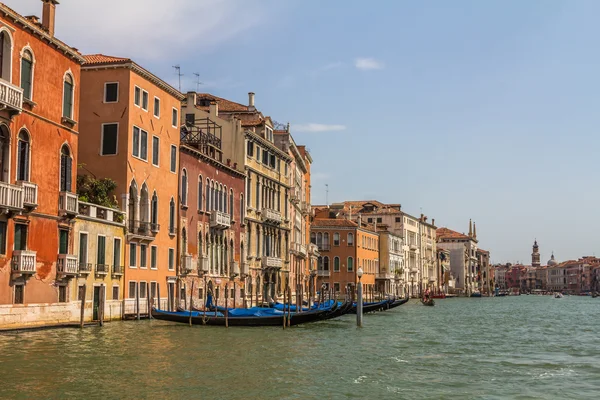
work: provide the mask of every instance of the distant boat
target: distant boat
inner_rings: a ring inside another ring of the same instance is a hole
[[[558,292],[554,294],[554,298],[562,298],[564,297],[562,293],[558,293]]]
[[[430,299],[426,301],[427,300],[421,299],[421,303],[426,306],[433,306],[435,305],[435,301],[434,300],[430,298]]]
[[[471,293],[470,297],[475,297],[479,298],[483,296],[482,295],[481,292],[477,291],[472,293]]]
[[[434,299],[444,299],[446,298],[446,294],[444,293],[441,293],[437,294],[430,296]]]
[[[592,292],[592,298],[594,298],[598,297],[598,293],[596,292]]]

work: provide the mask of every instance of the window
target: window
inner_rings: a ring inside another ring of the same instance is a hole
[[[396,223],[400,223],[401,221],[401,217],[396,217],[395,220]]]
[[[116,155],[117,153],[118,123],[109,123],[107,124],[102,124],[101,145],[101,155]]]
[[[0,221],[0,254],[6,254],[6,244],[7,236],[6,238],[7,228],[7,223],[4,221]]]
[[[61,254],[68,254],[68,253],[69,231],[64,229],[59,229],[59,249],[58,253]]]
[[[153,135],[152,142],[153,146],[152,147],[152,164],[156,166],[159,166],[159,149],[160,141],[158,137],[154,136]]]
[[[230,189],[229,206],[229,212],[231,220],[234,220],[234,194],[233,189]]]
[[[119,300],[119,286],[113,286],[112,291],[112,299],[115,300]]]
[[[143,281],[142,280],[139,284],[140,298],[145,299],[147,295],[147,283]]]
[[[340,258],[336,256],[335,258],[334,256],[334,272],[339,272],[340,270]]]
[[[262,156],[262,162],[264,165],[268,165],[269,163],[269,153],[267,151],[263,151]]]
[[[328,271],[329,271],[329,257],[325,256],[323,259],[323,270]]]
[[[24,304],[24,285],[18,285],[18,284],[14,286],[14,304]]]
[[[119,238],[114,238],[113,245],[113,266],[116,267],[120,267],[121,265],[121,239]]]
[[[334,290],[336,293],[340,292],[340,284],[336,282],[335,284],[334,282]]]
[[[258,146],[256,146],[256,160],[259,161],[260,161],[260,156],[261,148]]]
[[[151,246],[151,266],[150,264],[151,269],[157,269],[157,247],[155,246]]]
[[[175,205],[174,200],[172,197],[170,203],[169,222],[169,233],[174,235],[175,231]]]
[[[265,127],[265,138],[268,140],[272,142],[273,140],[273,130],[269,127]]]
[[[203,288],[199,288],[198,291],[198,297],[199,299],[203,299],[204,297],[204,295]]]
[[[377,223],[382,223],[382,218],[377,218]]]
[[[17,181],[29,181],[29,164],[30,148],[29,135],[25,130],[21,130],[19,134],[18,140],[17,159]]]
[[[129,284],[129,291],[128,289],[129,298],[132,299],[136,297],[137,287],[137,283],[133,281],[130,281]]]
[[[74,88],[74,82],[73,78],[71,74],[67,73],[64,78],[63,93],[63,117],[69,119],[73,119],[73,110]]]
[[[102,266],[106,265],[106,237],[104,236],[98,236],[97,243],[97,265],[102,265]]]
[[[248,141],[247,144],[247,155],[248,157],[252,157],[254,154],[254,143],[250,141]]]
[[[203,206],[203,179],[201,175],[198,178],[198,210],[202,210]]]
[[[373,218],[368,218],[367,222],[370,223],[374,222],[373,221]]]
[[[69,149],[65,144],[61,149],[60,172],[60,190],[63,192],[71,192],[72,170],[72,160]]]
[[[171,145],[171,149],[170,158],[171,156],[170,163],[170,171],[173,173],[175,173],[177,169],[177,149],[175,145]]]
[[[119,84],[118,82],[112,82],[110,83],[105,83],[104,100],[105,103],[114,103],[118,102],[118,98]]]
[[[170,248],[168,251],[168,269],[170,270],[174,270],[174,262],[175,254],[174,249]]]
[[[182,169],[181,180],[181,186],[180,190],[181,196],[181,202],[182,206],[187,206],[187,173],[186,169]]]
[[[27,230],[28,226],[24,224],[15,224],[14,245],[14,250],[26,250],[27,248]]]
[[[156,296],[157,290],[157,282],[151,282],[150,287],[150,296],[153,300]]]
[[[172,111],[172,125],[173,127],[177,127],[179,125],[178,110],[177,108],[173,108]]]
[[[84,265],[88,263],[87,251],[88,245],[88,234],[86,233],[80,233],[79,238],[79,256],[78,254],[79,261],[79,265]]]
[[[59,287],[59,295],[58,302],[61,303],[66,303],[67,301],[67,286],[63,285],[62,285],[60,286]]]
[[[154,104],[153,115],[158,118],[160,118],[160,99],[156,97],[154,97]]]
[[[210,187],[210,181],[207,177],[206,184],[205,203],[205,211],[211,211],[210,208],[210,198],[211,194]]]
[[[158,200],[156,192],[154,192],[152,197],[151,204],[151,230],[154,232],[158,231],[159,226],[158,225]]]
[[[347,271],[349,272],[353,272],[354,268],[353,263],[353,259],[352,257],[348,257],[347,262]]]
[[[340,244],[340,234],[336,232],[335,232],[333,236],[333,245],[335,246],[339,246]]]
[[[243,224],[244,224],[245,214],[245,206],[244,195],[242,194],[240,194],[240,223]]]
[[[147,152],[148,142],[147,144],[148,133],[135,126],[133,128],[133,146],[132,153],[134,157],[137,157],[147,161]]]
[[[354,237],[353,233],[348,233],[347,238],[347,245],[349,246],[353,246],[354,244]]]
[[[141,108],[145,111],[149,110],[148,109],[149,96],[147,91],[142,91],[142,103]]]
[[[23,96],[25,99],[32,100],[33,75],[33,70],[34,60],[33,55],[30,50],[24,50],[22,54],[21,65],[21,87],[23,90]]]
[[[130,251],[129,266],[135,268],[136,266],[136,251],[137,253],[136,244],[134,243],[130,243]]]
[[[140,244],[140,268],[147,268],[147,245],[143,244]]]
[[[141,90],[140,88],[136,86],[134,89],[134,104],[139,107],[141,104]]]

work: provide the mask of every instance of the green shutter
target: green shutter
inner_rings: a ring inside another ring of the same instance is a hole
[[[33,70],[31,61],[23,58],[21,68],[21,87],[23,90],[23,94],[24,98],[31,100],[32,78],[32,70]]]

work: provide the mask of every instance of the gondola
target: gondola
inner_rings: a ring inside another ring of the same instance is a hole
[[[392,309],[400,306],[408,302],[409,301],[409,297],[407,296],[406,298],[402,299],[398,299],[393,302],[394,303],[389,304],[388,308],[386,309]]]
[[[369,303],[363,303],[363,314],[382,310],[387,309],[385,308],[395,300],[391,299],[387,299],[382,301]],[[358,304],[354,303],[351,311],[349,312],[352,314],[356,314],[357,312],[357,305]]]
[[[170,312],[156,309],[152,309],[152,316],[154,319],[173,322],[186,323],[190,322],[195,325],[227,326],[245,326],[249,327],[268,326],[283,326],[285,318],[289,317],[286,313],[272,309],[271,313],[263,310],[257,311],[252,315],[230,315],[226,318],[224,314],[219,312],[202,312]],[[334,313],[338,306],[336,302],[335,308],[325,309],[319,309],[306,312],[296,313],[291,314],[289,321],[290,326],[319,321],[325,319],[329,313]]]
[[[429,298],[431,299],[427,300],[421,299],[421,303],[426,306],[434,306],[435,304],[435,303],[434,299]]]

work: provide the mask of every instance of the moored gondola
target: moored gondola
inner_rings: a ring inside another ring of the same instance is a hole
[[[409,301],[409,297],[407,296],[403,299],[398,299],[393,302],[389,305],[387,309],[392,309],[400,306],[408,302]]]
[[[379,311],[384,310],[392,303],[395,301],[392,299],[387,299],[382,301],[370,303],[363,303],[363,314],[371,312]],[[357,306],[355,302],[350,313],[352,314],[356,314],[357,310]]]

